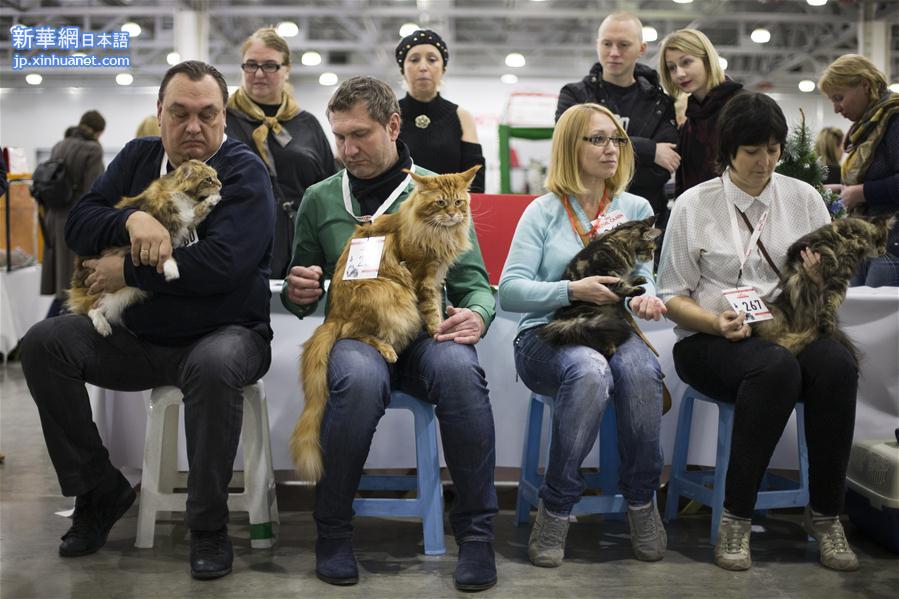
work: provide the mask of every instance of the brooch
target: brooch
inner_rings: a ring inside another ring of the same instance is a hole
[[[421,114],[416,117],[414,122],[415,122],[416,127],[423,129],[427,128],[431,124],[431,119],[427,115]]]

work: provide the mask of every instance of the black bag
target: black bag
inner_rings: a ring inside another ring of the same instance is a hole
[[[32,179],[31,194],[38,202],[48,208],[66,208],[72,203],[74,194],[74,185],[69,177],[63,161],[50,159],[38,165],[33,174]]]

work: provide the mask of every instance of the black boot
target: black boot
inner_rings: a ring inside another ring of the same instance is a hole
[[[61,557],[76,557],[95,553],[106,543],[108,535],[115,522],[123,516],[134,502],[136,497],[135,491],[125,477],[117,469],[111,469],[110,474],[96,487],[88,493],[76,498],[75,509],[72,518],[73,522],[70,528],[63,536],[58,550]]]
[[[461,591],[481,591],[493,587],[497,581],[494,550],[491,542],[470,541],[462,543],[459,547],[458,563],[454,576],[454,582],[457,589]]]
[[[318,537],[315,544],[316,560],[315,574],[320,580],[333,585],[344,586],[353,585],[358,582],[358,567],[353,552],[351,537],[332,539]]]
[[[232,571],[233,553],[232,545],[228,536],[227,527],[223,527],[216,531],[209,531],[191,530],[191,541],[190,554],[191,576],[196,579],[203,580],[216,579],[228,574]]]

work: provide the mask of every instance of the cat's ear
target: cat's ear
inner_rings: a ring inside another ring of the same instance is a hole
[[[654,240],[659,237],[663,232],[659,229],[655,228],[651,228],[647,230],[642,234],[642,239],[645,241],[650,241]]]
[[[640,221],[641,224],[648,227],[653,227],[656,219],[656,215],[652,215],[652,216],[645,218]]]
[[[183,177],[186,178],[190,177],[193,171],[194,167],[194,160],[188,160],[183,163],[179,168]]]
[[[890,229],[894,226],[897,217],[897,213],[889,213],[870,217],[866,218],[870,223],[878,227],[885,227]]]
[[[414,181],[420,184],[424,184],[427,182],[427,178],[425,176],[419,175],[409,169],[402,169],[402,172],[406,173],[410,175]]]
[[[464,178],[468,185],[470,185],[474,178],[477,172],[480,170],[481,166],[480,164],[476,164],[467,170],[459,174]]]

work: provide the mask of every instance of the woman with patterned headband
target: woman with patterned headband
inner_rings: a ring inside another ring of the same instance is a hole
[[[478,139],[475,123],[471,113],[441,97],[439,91],[449,58],[447,45],[438,34],[428,29],[416,31],[400,41],[395,51],[396,60],[403,75],[407,94],[399,102],[401,108],[402,124],[400,138],[408,147],[415,163],[440,174],[464,171],[475,164],[486,165]],[[483,167],[476,176],[471,186],[472,192],[485,192]]]

